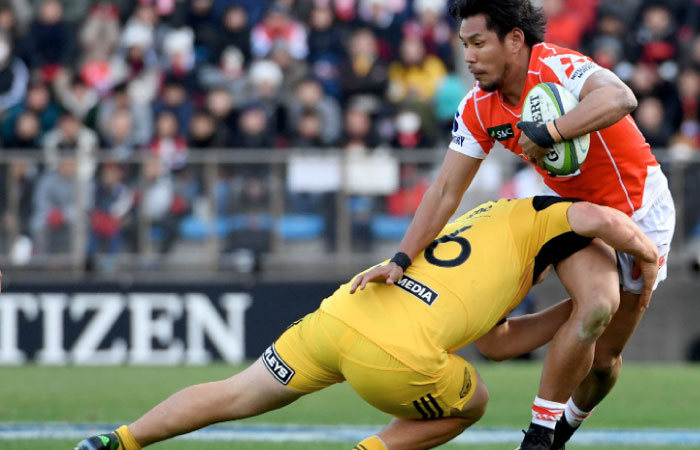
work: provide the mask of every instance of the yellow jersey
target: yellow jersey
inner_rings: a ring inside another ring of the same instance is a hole
[[[364,290],[349,294],[351,280],[322,302],[320,309],[346,323],[412,369],[429,376],[439,373],[447,360],[447,354],[483,336],[520,303],[531,288],[535,279],[550,264],[554,264],[586,246],[592,240],[575,234],[568,223],[566,212],[573,200],[556,197],[541,196],[522,200],[502,200],[482,204],[445,226],[434,241],[414,260],[401,279],[393,285],[382,283],[369,283]]]

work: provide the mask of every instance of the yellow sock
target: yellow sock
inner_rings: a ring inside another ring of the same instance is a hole
[[[388,449],[383,442],[377,435],[366,438],[355,446],[352,450],[388,450]]]
[[[120,442],[119,450],[141,450],[142,447],[140,445],[133,436],[127,426],[123,425],[113,432],[117,435]]]

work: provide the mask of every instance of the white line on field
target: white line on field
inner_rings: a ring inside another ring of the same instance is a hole
[[[380,426],[332,425],[294,425],[256,424],[254,425],[216,425],[179,437],[178,439],[202,441],[298,442],[356,442],[379,431]],[[579,431],[574,437],[573,442],[579,445],[606,445],[655,446],[678,445],[700,445],[700,430],[642,429],[592,429]],[[121,424],[107,423],[82,423],[40,422],[38,423],[0,423],[0,440],[63,439],[75,439],[76,441],[88,436],[116,429]],[[498,428],[474,428],[465,432],[452,441],[456,443],[475,444],[503,443],[516,444],[522,440],[522,432],[516,429]]]

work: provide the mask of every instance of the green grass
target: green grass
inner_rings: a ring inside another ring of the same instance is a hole
[[[0,368],[0,422],[35,422],[48,421],[129,423],[173,392],[191,384],[228,377],[242,368],[223,365],[200,367],[40,367],[30,366]],[[618,385],[587,423],[586,428],[698,428],[700,366],[675,365],[626,364]],[[540,363],[476,364],[490,392],[489,409],[477,427],[526,427],[530,419],[530,406],[538,386]],[[286,408],[244,421],[248,423],[361,424],[381,425],[388,422],[389,417],[364,403],[345,383],[303,398]],[[172,441],[152,447],[156,449],[307,449],[348,449],[344,444],[213,443],[209,442]],[[71,448],[72,441],[58,446],[38,440],[22,441],[0,441],[1,449],[20,450],[55,448]],[[624,447],[587,446],[582,448],[594,450],[623,449]],[[500,445],[479,445],[480,449],[501,449],[511,447]],[[448,446],[444,448],[470,448],[466,446]],[[700,448],[685,446],[678,449]]]

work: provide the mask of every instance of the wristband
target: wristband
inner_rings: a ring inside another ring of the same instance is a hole
[[[412,262],[408,255],[402,252],[397,252],[392,258],[390,261],[398,265],[405,272],[407,268],[411,265]]]
[[[528,138],[541,148],[552,148],[555,142],[544,123],[529,121],[522,121],[517,123],[516,127],[524,132]]]
[[[554,126],[554,127],[559,135],[563,141],[565,141],[567,140],[563,135],[558,128],[557,123],[556,125],[556,120],[553,120],[552,122]]]

